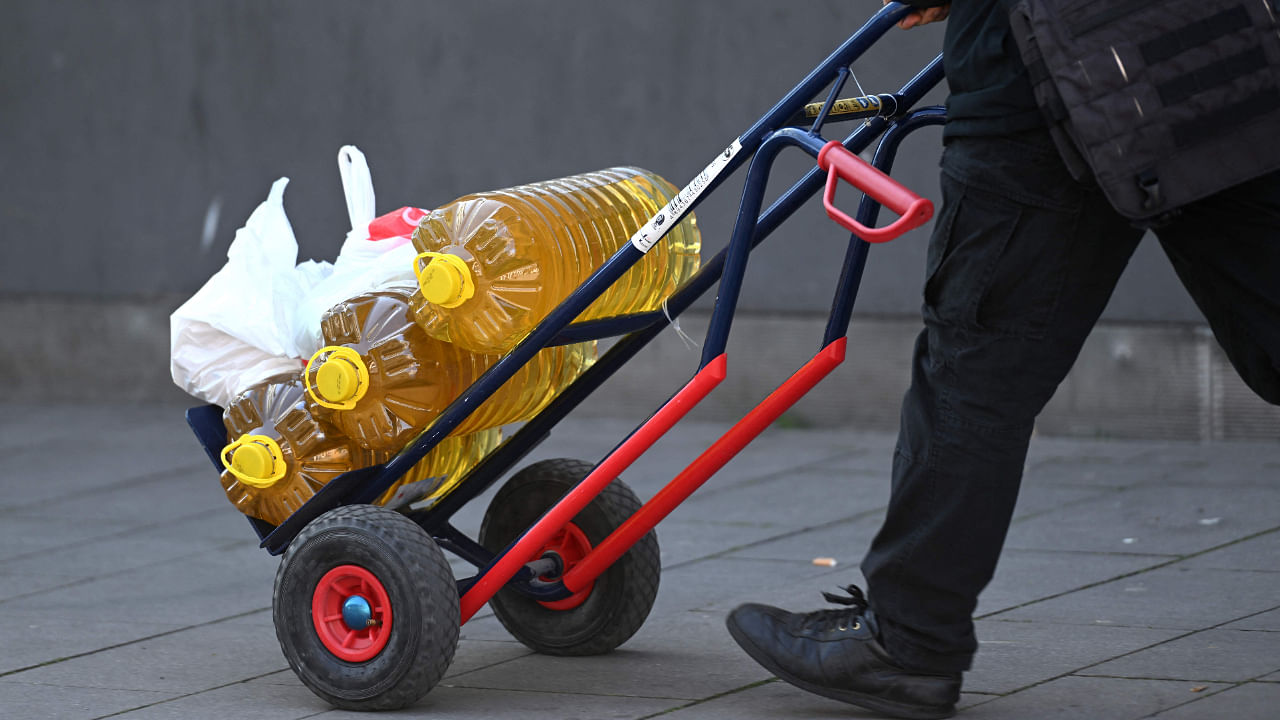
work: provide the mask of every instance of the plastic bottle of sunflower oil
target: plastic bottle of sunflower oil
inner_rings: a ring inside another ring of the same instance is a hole
[[[432,336],[478,352],[505,353],[621,247],[678,192],[676,188],[655,173],[632,167],[615,168],[496,191],[467,195],[427,214],[411,239],[418,252],[419,292],[412,297],[416,321]],[[656,310],[675,288],[699,268],[700,234],[691,213],[579,316],[578,321]]]
[[[399,499],[397,506],[424,501],[437,502],[459,485],[464,474],[478,463],[501,443],[502,437],[500,428],[491,428],[474,433],[458,436],[452,434],[443,440],[417,464],[377,499],[374,504],[385,505],[404,491],[405,497]],[[379,462],[388,461],[393,453],[382,453]],[[422,483],[417,488],[414,483]]]
[[[278,525],[329,482],[342,473],[374,463],[373,454],[344,437],[333,426],[318,419],[308,410],[306,393],[299,372],[271,377],[245,390],[224,410],[224,423],[231,441],[221,452],[224,469],[220,481],[230,501],[244,514]]]
[[[243,513],[278,526],[328,482],[344,472],[389,460],[393,453],[368,451],[342,435],[332,425],[316,419],[307,409],[307,397],[298,373],[272,377],[244,391],[224,412],[224,424],[234,441],[224,448],[221,483],[230,501]],[[456,485],[464,473],[480,461],[501,442],[501,431],[496,428],[471,434],[447,437],[376,500],[376,504],[385,504],[404,487],[423,481],[425,486],[415,489],[411,500],[428,496],[441,497]]]
[[[313,414],[331,423],[360,447],[377,451],[400,450],[500,357],[496,355],[475,353],[430,336],[414,320],[410,304],[412,286],[382,288],[353,297],[329,310],[320,321],[325,346],[312,357],[303,375]],[[595,360],[595,342],[544,348],[453,431],[457,436],[524,420],[535,414]]]

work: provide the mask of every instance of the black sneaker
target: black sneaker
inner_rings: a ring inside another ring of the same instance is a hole
[[[891,659],[866,619],[866,601],[860,589],[850,584],[846,589],[851,594],[848,598],[822,593],[827,599],[848,607],[804,613],[791,613],[774,607],[757,604],[742,605],[729,614],[726,623],[732,637],[751,657],[781,679],[810,692],[895,717],[923,720],[951,717],[961,688],[961,674],[932,674],[907,670]]]

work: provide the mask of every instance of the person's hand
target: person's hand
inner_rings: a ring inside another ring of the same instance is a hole
[[[898,28],[907,29],[939,21],[945,20],[949,14],[950,2],[939,6],[921,9],[913,11],[898,22]],[[883,0],[883,4],[887,4],[892,0]]]

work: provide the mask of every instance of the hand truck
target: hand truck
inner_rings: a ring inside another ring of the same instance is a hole
[[[909,132],[946,121],[942,107],[913,108],[944,77],[940,55],[895,93],[839,98],[853,62],[910,10],[892,2],[875,15],[718,156],[622,247],[389,462],[347,472],[329,483],[277,527],[250,517],[263,549],[284,556],[275,581],[272,612],[282,651],[303,683],[336,707],[363,711],[409,706],[436,685],[452,660],[461,627],[487,602],[511,634],[535,651],[563,655],[598,655],[619,646],[640,628],[656,597],[660,566],[654,526],[844,359],[848,326],[870,243],[886,241],[929,220],[932,205],[887,177],[899,144]],[[831,218],[852,232],[820,351],[644,504],[617,477],[727,376],[726,343],[750,252],[825,184],[823,203]],[[451,516],[501,478],[583,400],[717,282],[718,292],[696,374],[598,464],[562,459],[538,462],[515,473],[493,497],[476,540],[453,527]],[[470,470],[451,492],[427,507],[371,505],[542,348],[612,336],[620,339],[548,406]],[[573,323],[581,312],[747,159],[751,159],[730,243],[668,298],[665,310]],[[817,164],[762,213],[763,196],[773,160],[787,146],[815,156]],[[208,405],[188,410],[187,420],[219,472],[226,435],[220,406]],[[855,217],[848,216],[833,201],[840,179],[864,193]],[[827,122],[862,121],[843,141],[828,141],[820,134]],[[441,550],[448,550],[478,568],[474,577],[456,579]],[[886,227],[874,227],[882,204],[901,216]],[[871,164],[857,155],[880,139]],[[809,102],[830,85],[825,101]]]

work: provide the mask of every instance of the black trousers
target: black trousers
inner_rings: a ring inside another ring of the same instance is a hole
[[[977,646],[972,619],[978,595],[991,579],[1011,521],[1034,421],[1072,365],[1142,235],[1111,209],[1099,190],[1071,179],[1046,132],[1035,131],[1012,137],[951,139],[941,158],[943,202],[929,247],[922,330],[915,345],[911,384],[903,401],[888,513],[862,564],[871,607],[889,651],[905,664],[925,670],[950,672],[968,669]],[[1249,182],[1190,206],[1156,234],[1178,274],[1245,383],[1268,402],[1280,404],[1280,172]]]

